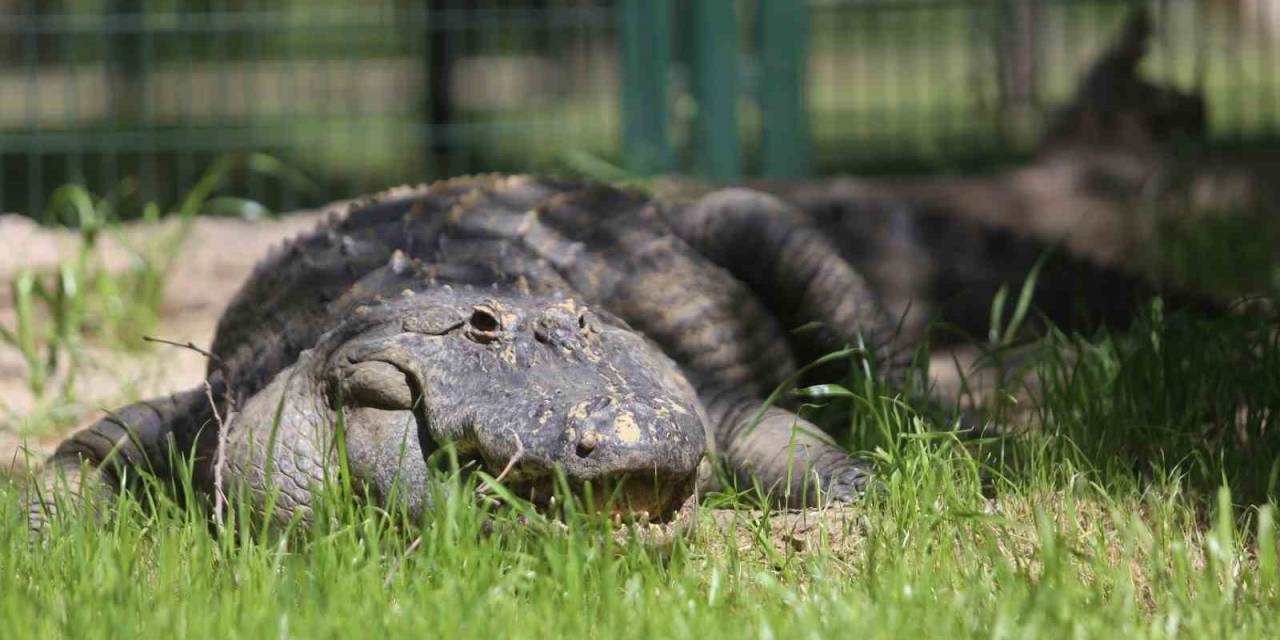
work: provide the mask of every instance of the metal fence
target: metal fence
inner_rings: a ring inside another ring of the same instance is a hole
[[[908,170],[985,166],[1031,150],[1040,124],[1119,25],[1130,2],[1107,0],[151,0],[0,0],[0,211],[41,212],[52,188],[77,181],[102,194],[130,185],[139,198],[173,202],[215,158],[229,152],[264,151],[312,178],[312,184],[251,173],[228,188],[284,210],[409,181],[486,170],[681,171],[716,177]],[[1154,77],[1202,87],[1210,104],[1212,136],[1218,141],[1265,142],[1280,136],[1280,0],[1160,0],[1152,3],[1159,27],[1148,69]]]
[[[935,169],[959,166],[978,167],[1031,151],[1051,111],[1070,97],[1077,81],[1117,32],[1132,4],[1152,8],[1155,30],[1143,71],[1152,79],[1203,92],[1208,103],[1210,136],[1215,143],[1272,143],[1280,131],[1280,0],[1160,0],[1144,2],[1085,0],[828,0],[811,3],[813,34],[809,64],[809,92],[817,165],[823,170]]]

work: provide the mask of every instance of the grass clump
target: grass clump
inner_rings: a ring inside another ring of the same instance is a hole
[[[1224,482],[1234,489],[1237,497],[1253,504],[1275,499],[1280,473],[1280,441],[1276,437],[1276,410],[1280,405],[1280,341],[1273,318],[1258,314],[1238,314],[1211,320],[1184,313],[1166,313],[1158,301],[1124,334],[1105,334],[1091,341],[1054,332],[1041,346],[1041,360],[1035,367],[1040,387],[1032,404],[1038,423],[1055,436],[1049,444],[1061,449],[1057,454],[1093,468],[1156,474],[1162,469],[1177,469],[1189,484],[1208,491]]]
[[[267,155],[228,155],[216,161],[174,208],[164,209],[154,201],[138,205],[135,181],[126,180],[110,193],[98,196],[80,185],[68,184],[53,192],[43,220],[46,225],[70,227],[78,233],[76,253],[47,270],[23,269],[8,282],[14,318],[8,326],[0,324],[0,346],[18,350],[26,367],[26,382],[38,405],[24,419],[24,423],[51,428],[76,417],[59,415],[63,407],[74,406],[76,373],[84,363],[84,348],[87,342],[130,353],[149,347],[144,337],[154,332],[158,322],[166,284],[197,215],[229,215],[254,219],[268,213],[256,202],[217,195],[217,191],[234,173],[245,172],[275,176],[296,182],[304,180]],[[157,228],[158,232],[132,242],[123,230],[124,211],[139,210],[138,221]],[[107,268],[101,241],[109,235],[130,255],[126,268]],[[172,223],[167,226],[156,225],[163,217]]]
[[[881,638],[917,634],[939,637],[997,636],[1267,637],[1275,632],[1277,598],[1273,510],[1264,506],[1238,519],[1227,492],[1220,493],[1221,508],[1207,526],[1176,485],[1111,487],[1059,478],[1001,484],[998,499],[988,498],[971,458],[927,440],[912,439],[885,479],[887,491],[852,510],[771,518],[754,512],[699,512],[696,526],[661,544],[612,535],[614,524],[579,518],[563,529],[533,528],[510,512],[486,510],[458,497],[445,502],[419,526],[403,527],[377,508],[354,506],[336,510],[313,531],[290,537],[213,536],[199,512],[162,502],[145,507],[128,497],[101,523],[70,521],[42,548],[29,543],[13,491],[0,500],[0,549],[5,557],[0,604],[11,637],[120,637],[163,626],[176,636],[305,637],[394,634],[472,637],[476,634],[527,637],[814,637],[860,632]],[[493,518],[510,523],[494,533]]]

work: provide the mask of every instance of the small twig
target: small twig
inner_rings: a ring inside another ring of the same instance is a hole
[[[502,482],[523,457],[525,452],[522,442],[518,435],[513,432],[512,435],[516,445],[516,451],[510,459],[500,474],[491,481],[486,480],[484,486],[477,489],[477,493],[481,495],[487,494],[493,485]]]
[[[222,359],[210,352],[197,346],[190,341],[183,343],[150,336],[143,336],[142,339],[147,342],[159,343],[188,349],[200,354],[209,359],[221,363]]]
[[[403,554],[397,557],[394,564],[389,570],[385,579],[383,589],[389,588],[393,578],[398,571],[400,566],[406,557],[415,551],[420,545],[422,541],[422,536],[417,536],[406,548]]]
[[[222,484],[223,468],[225,464],[225,447],[229,424],[233,414],[229,413],[226,422],[221,416],[214,400],[212,387],[207,379],[203,382],[208,401],[218,427],[217,442],[214,471],[214,490],[215,496],[214,517],[219,533],[223,533],[225,528],[223,514],[226,503],[226,498]]]

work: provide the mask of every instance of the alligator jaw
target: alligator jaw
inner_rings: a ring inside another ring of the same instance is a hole
[[[618,519],[659,522],[670,521],[693,492],[696,472],[679,479],[632,475],[581,482],[568,482],[569,493],[577,508],[585,512],[606,515]],[[530,502],[541,512],[554,516],[557,512],[557,506],[565,500],[563,483],[558,484],[553,475],[509,483],[507,487],[515,495]]]

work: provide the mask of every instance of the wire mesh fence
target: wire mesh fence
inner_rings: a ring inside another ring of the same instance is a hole
[[[1130,2],[1116,0],[561,0],[0,0],[0,211],[41,212],[52,189],[66,182],[82,182],[99,194],[127,188],[142,198],[172,202],[218,155],[259,150],[310,177],[310,182],[250,174],[229,188],[279,210],[409,182],[474,171],[564,171],[616,166],[642,171],[684,171],[729,178],[774,173],[876,172],[986,166],[1030,152],[1047,113],[1070,94],[1073,84],[1120,24]],[[1211,134],[1216,141],[1265,142],[1280,137],[1280,0],[1163,0],[1152,3],[1158,27],[1147,69],[1153,77],[1202,90],[1210,104]],[[626,149],[642,142],[668,150],[646,163]]]
[[[1146,3],[1090,0],[829,0],[810,3],[814,26],[810,61],[810,109],[820,168],[870,171],[892,167],[935,168],[981,164],[1030,152],[1052,110],[1066,100],[1091,63],[1114,37],[1131,5],[1140,4],[1152,8],[1156,25],[1144,70],[1151,79],[1202,92],[1209,105],[1210,137],[1217,142],[1267,142],[1280,134],[1280,67],[1276,44],[1280,34],[1280,3],[1275,0],[1166,0]]]
[[[3,169],[1,210],[40,211],[46,192],[64,181],[83,181],[103,193],[131,175],[141,192],[170,200],[218,155],[249,150],[270,153],[315,179],[312,187],[263,179],[235,186],[248,195],[285,207],[447,174],[544,166],[566,149],[607,154],[615,150],[617,80],[613,59],[614,8],[585,1],[474,3],[460,0],[421,2],[305,0],[234,0],[160,3],[123,0],[50,3],[45,0],[0,2],[0,90],[0,165]]]

